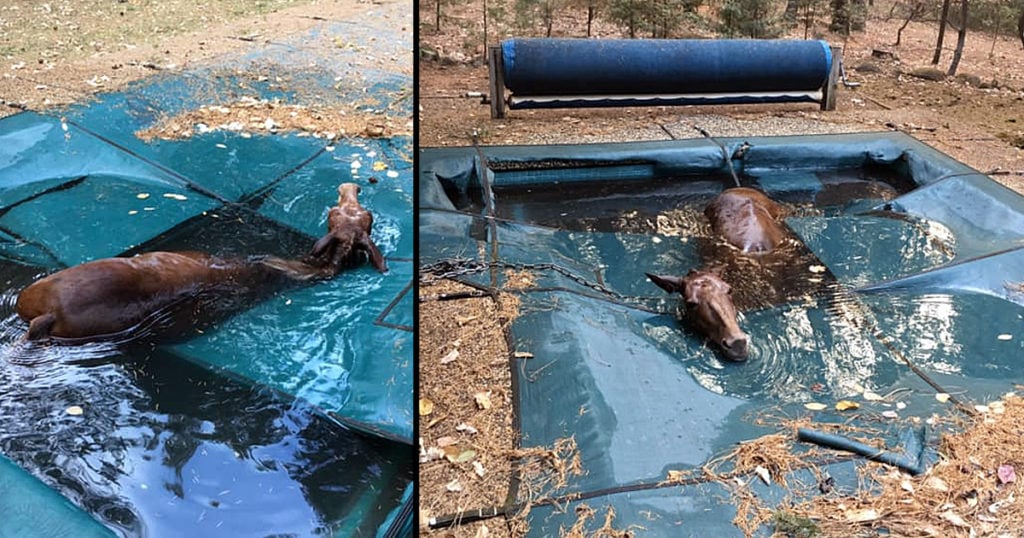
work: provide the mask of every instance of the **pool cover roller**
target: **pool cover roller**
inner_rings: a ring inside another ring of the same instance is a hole
[[[649,104],[756,103],[805,101],[821,102],[823,109],[834,109],[834,102],[825,103],[835,82],[833,52],[827,42],[814,40],[693,39],[689,40],[645,39],[641,40],[516,38],[504,41],[490,53],[492,117],[503,117],[503,87],[513,93],[508,102],[510,108],[556,108],[572,106],[629,106]]]

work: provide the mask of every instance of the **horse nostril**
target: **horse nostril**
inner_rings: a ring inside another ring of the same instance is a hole
[[[723,347],[730,349],[737,348],[741,348],[741,349],[746,347],[747,339],[744,337],[728,337],[722,340]]]
[[[748,352],[747,346],[748,342],[747,338],[745,337],[727,337],[722,339],[722,348],[731,355],[737,357],[745,357]]]

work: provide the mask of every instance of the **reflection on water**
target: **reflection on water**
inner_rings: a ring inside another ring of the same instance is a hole
[[[0,354],[0,414],[5,420],[0,433],[0,451],[124,536],[214,535],[221,536],[249,536],[275,534],[314,536],[337,530],[348,509],[367,496],[385,505],[395,505],[412,471],[406,464],[408,450],[369,440],[321,419],[313,409],[264,389],[234,382],[159,349],[126,357],[113,347],[77,346],[73,347],[26,344],[11,338],[23,324],[5,307]],[[369,511],[363,527],[350,529],[369,536],[385,516]],[[75,405],[82,409],[81,416],[69,412]]]
[[[886,183],[853,172],[819,173],[820,190],[772,194],[787,205],[791,236],[775,253],[755,258],[740,255],[713,235],[702,209],[726,183],[715,177],[702,181],[653,182],[649,185],[615,181],[594,190],[589,183],[499,188],[498,209],[501,216],[519,222],[556,228],[560,232],[502,233],[504,254],[544,250],[536,259],[573,259],[578,274],[593,280],[587,271],[596,271],[602,283],[630,299],[659,295],[641,275],[645,271],[685,274],[689,269],[710,267],[720,272],[733,288],[733,299],[741,310],[740,325],[751,337],[749,361],[739,364],[726,361],[682,320],[681,312],[653,316],[636,327],[708,391],[746,399],[776,402],[827,401],[851,396],[866,389],[879,390],[900,386],[910,374],[903,356],[925,372],[1012,382],[1024,379],[1018,360],[1024,340],[1022,307],[1008,301],[977,294],[938,294],[910,290],[896,294],[859,295],[848,291],[859,286],[904,277],[954,261],[961,239],[942,223],[872,209],[915,187],[907,178]]]

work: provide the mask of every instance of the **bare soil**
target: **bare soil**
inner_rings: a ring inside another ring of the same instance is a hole
[[[502,294],[496,301],[488,297],[454,300],[441,300],[445,294],[474,291],[469,287],[449,281],[420,282],[419,360],[420,376],[419,396],[420,474],[420,522],[423,527],[432,518],[444,517],[475,509],[504,506],[509,491],[513,442],[511,372],[509,365],[510,352],[503,332],[518,314],[518,298]],[[477,536],[481,532],[503,537],[507,532],[500,519],[443,531],[443,536]]]
[[[360,0],[223,0],[219,2],[123,0],[56,0],[44,3],[31,0],[13,0],[0,5],[0,118],[26,109],[43,110],[78,101],[97,93],[120,89],[130,82],[161,72],[176,72],[209,62],[216,58],[304,34],[331,22],[344,21],[391,27],[409,31],[409,13],[403,0],[364,1]],[[378,59],[388,62],[388,70],[412,75],[412,65],[408,57]],[[409,130],[404,121],[400,128]]]

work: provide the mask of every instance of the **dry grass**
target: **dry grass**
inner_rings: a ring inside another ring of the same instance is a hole
[[[868,462],[858,467],[859,485],[854,495],[842,494],[825,486],[827,475],[812,463],[837,454],[816,447],[794,454],[797,428],[812,426],[808,420],[783,423],[784,431],[741,443],[730,452],[693,471],[670,472],[665,484],[712,480],[728,487],[738,514],[733,522],[747,537],[768,525],[779,535],[836,537],[873,536],[882,530],[893,536],[1017,536],[1024,527],[1024,503],[1017,502],[1023,493],[1015,470],[1024,468],[1024,455],[1019,452],[1019,441],[1024,433],[1024,399],[1011,393],[1001,400],[980,408],[982,412],[972,417],[956,416],[938,420],[955,432],[943,435],[939,447],[940,461],[925,474],[914,477],[886,465]],[[878,432],[849,425],[814,423],[812,427],[868,442],[868,438],[879,439]],[[786,497],[779,505],[765,503],[749,486],[754,480],[762,480],[786,491]],[[815,476],[816,484],[792,482],[794,470],[809,469]],[[806,493],[820,489],[821,493],[809,499]]]
[[[597,512],[587,504],[581,504],[576,507],[575,511],[577,518],[572,527],[568,529],[560,528],[560,536],[564,538],[631,538],[636,535],[634,531],[643,529],[628,528],[624,530],[614,528],[613,524],[615,516],[614,508],[610,506],[606,509],[604,522],[600,528],[590,531],[587,527],[587,523],[595,518]]]
[[[419,418],[422,451],[439,455],[421,462],[419,484],[421,521],[479,508],[504,506],[512,476],[512,462],[509,455],[514,448],[514,434],[512,426],[511,373],[509,366],[510,351],[503,335],[507,327],[518,314],[519,302],[516,296],[501,294],[496,302],[489,297],[447,301],[431,300],[420,304],[420,337],[419,360],[420,398],[431,402],[433,410]],[[433,533],[456,537],[475,536],[486,526],[488,536],[511,536],[509,529],[490,521]],[[471,291],[469,287],[450,281],[421,282],[420,297],[435,298],[439,295]],[[468,451],[476,453],[471,459],[461,460],[457,456]],[[483,469],[482,477],[476,467]]]
[[[873,463],[865,468],[865,477],[880,487],[880,492],[864,491],[856,496],[820,497],[795,505],[791,510],[794,515],[814,520],[825,536],[848,535],[852,524],[871,529],[884,528],[896,536],[1017,536],[1024,527],[1024,504],[1018,501],[1022,494],[1020,481],[1000,477],[1000,469],[1024,470],[1024,456],[1018,447],[1024,431],[1024,398],[1008,394],[1003,400],[990,404],[985,412],[976,417],[959,421],[959,433],[943,435],[939,450],[942,459],[927,473],[915,478]]]
[[[163,0],[156,2],[137,0],[53,0],[46,2],[30,0],[10,0],[0,7],[0,55],[10,58],[26,58],[39,61],[72,60],[98,55],[109,55],[140,46],[156,44],[170,36],[191,32],[215,24],[221,24],[241,17],[267,14],[287,7],[310,3],[311,0],[226,0],[198,3],[193,0]]]
[[[171,117],[167,117],[153,125],[135,133],[138,138],[148,141],[156,138],[168,140],[187,138],[194,134],[209,131],[232,131],[246,137],[252,134],[298,133],[302,136],[330,139],[355,136],[376,138],[400,135],[411,136],[411,123],[408,118],[394,117],[383,114],[363,111],[354,106],[312,106],[283,103],[266,99],[244,98],[236,102],[219,105],[208,105]]]

